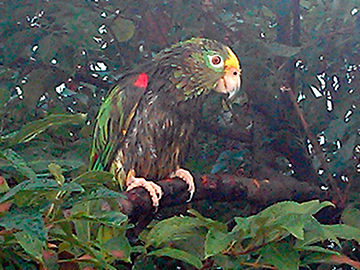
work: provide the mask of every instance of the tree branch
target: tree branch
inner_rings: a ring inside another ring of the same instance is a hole
[[[276,202],[284,200],[290,200],[303,201],[318,198],[324,199],[329,197],[318,187],[306,182],[301,182],[291,177],[279,174],[269,178],[261,180],[241,177],[233,175],[223,174],[209,174],[205,175],[194,175],[196,190],[192,201],[210,200],[213,201],[247,201],[249,204],[263,207]],[[135,223],[142,219],[151,220],[155,211],[148,193],[144,188],[137,188],[123,194],[126,195],[118,199],[118,204],[121,211],[129,216],[131,222]],[[189,197],[186,183],[182,180],[176,179],[166,179],[156,182],[162,187],[164,194],[160,201],[159,209],[177,205],[185,205]]]

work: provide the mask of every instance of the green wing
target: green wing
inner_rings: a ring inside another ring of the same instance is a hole
[[[123,80],[130,80],[130,84],[117,85],[109,94],[100,108],[96,121],[93,137],[93,142],[90,157],[89,170],[110,170],[111,164],[121,143],[122,143],[130,123],[134,116],[141,97],[147,88],[135,87],[132,83],[134,80],[134,76]]]

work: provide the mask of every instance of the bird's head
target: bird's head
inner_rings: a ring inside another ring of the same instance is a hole
[[[185,94],[186,99],[193,98],[213,90],[219,93],[225,94],[231,99],[240,88],[241,82],[241,70],[238,58],[230,48],[217,41],[203,38],[192,38],[192,39],[173,45],[172,47],[163,51],[160,55],[165,56],[167,62],[172,68],[173,72],[171,76],[171,80],[176,86],[180,90]]]

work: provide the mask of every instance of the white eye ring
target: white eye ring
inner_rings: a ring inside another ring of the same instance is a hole
[[[216,68],[220,68],[224,66],[224,62],[221,56],[217,55],[211,55],[213,56],[208,56],[210,64],[214,67]]]

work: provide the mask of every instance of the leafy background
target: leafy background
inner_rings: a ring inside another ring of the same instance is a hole
[[[325,269],[324,263],[358,266],[353,260],[359,260],[358,241],[360,173],[359,58],[360,1],[341,1],[295,0],[291,1],[271,0],[232,1],[216,0],[182,1],[79,1],[13,1],[0,2],[0,133],[0,191],[3,195],[0,201],[0,260],[2,269],[150,269],[165,268],[242,269],[262,267],[274,267],[280,269],[296,269],[306,265],[314,269]],[[219,172],[251,175],[266,166],[302,181],[314,181],[325,190],[335,182],[341,189],[345,208],[339,225],[322,225],[312,216],[328,204],[315,201],[303,205],[287,202],[246,218],[237,217],[232,229],[225,225],[234,215],[249,214],[253,210],[237,205],[206,202],[194,206],[202,215],[194,210],[186,217],[173,217],[151,225],[140,237],[141,241],[130,244],[124,234],[131,227],[126,216],[117,211],[103,212],[99,200],[104,199],[111,203],[113,199],[121,196],[116,188],[102,185],[112,180],[106,172],[86,172],[93,122],[103,98],[122,73],[151,58],[154,53],[176,42],[195,36],[203,36],[221,41],[232,47],[242,62],[244,93],[232,107],[242,120],[231,124],[241,131],[252,130],[252,143],[201,133],[186,166],[200,173]],[[288,96],[281,89],[284,85],[290,88],[309,127],[305,129]]]

